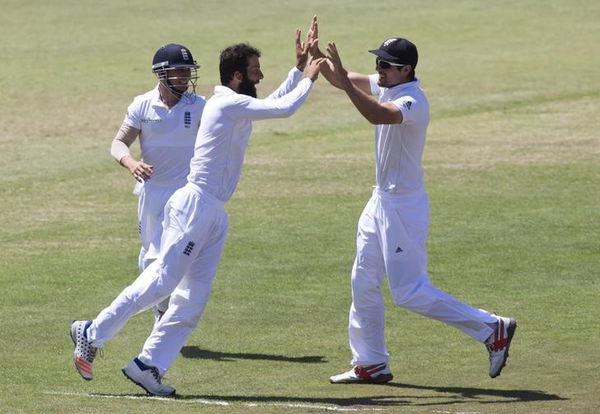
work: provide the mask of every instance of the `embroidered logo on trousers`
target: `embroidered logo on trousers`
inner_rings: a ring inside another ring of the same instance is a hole
[[[401,252],[404,250],[400,248],[402,247],[397,247],[396,251],[394,252],[397,253]]]
[[[192,241],[189,241],[183,252],[184,255],[190,256],[191,253],[195,245],[196,244]]]

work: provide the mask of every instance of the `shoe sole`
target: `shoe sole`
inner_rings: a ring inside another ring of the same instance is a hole
[[[512,340],[516,330],[517,326],[516,320],[512,319],[509,319],[509,325],[507,329],[507,337],[508,335],[507,341],[506,350],[502,364],[498,371],[496,375],[491,376],[489,377],[494,378],[499,377],[506,363],[509,356],[509,351]]]
[[[89,377],[86,377],[82,372],[77,362],[77,357],[74,352],[73,358],[73,362],[77,371],[83,379],[87,381],[91,381],[93,378],[93,376]],[[76,332],[74,331],[73,324],[77,320],[73,320],[70,329],[70,336],[72,340],[75,347],[77,346],[76,336]]]
[[[340,381],[334,382],[330,377],[329,382],[332,384],[384,384],[390,382],[393,378],[393,374],[382,374],[374,378],[352,380],[350,381]]]
[[[135,384],[145,390],[147,394],[152,396],[167,397],[175,395],[176,391],[177,390],[173,390],[173,392],[169,394],[156,394],[149,391],[142,383],[138,382],[130,376],[128,374],[125,369],[125,367],[121,370],[125,377],[131,381]]]

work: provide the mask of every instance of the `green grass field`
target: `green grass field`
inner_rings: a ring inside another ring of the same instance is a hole
[[[600,293],[600,135],[597,128],[600,109],[600,4],[596,1],[329,1],[280,2],[204,1],[0,1],[1,73],[0,149],[0,413],[206,412],[223,413],[259,413],[379,410],[383,412],[462,413],[594,413],[600,411],[600,325],[596,311]],[[84,382],[74,370],[68,329],[71,319],[95,317],[137,274],[136,198],[131,194],[133,179],[108,155],[111,141],[132,98],[155,86],[149,65],[156,47],[172,41],[188,45],[201,65],[199,92],[209,97],[217,80],[218,51],[230,44],[245,40],[262,49],[263,80],[258,93],[264,97],[294,64],[293,35],[296,26],[305,30],[313,14],[320,16],[321,41],[335,40],[348,69],[368,73],[374,69],[374,58],[366,51],[392,35],[412,39],[421,50],[417,73],[430,100],[432,116],[425,156],[426,177],[431,206],[429,251],[431,279],[437,286],[473,305],[518,318],[519,325],[507,367],[494,381],[487,376],[487,354],[482,346],[453,329],[392,306],[387,289],[387,336],[395,380],[388,386],[332,386],[326,378],[348,368],[347,315],[350,299],[349,274],[353,259],[356,222],[374,183],[372,127],[360,117],[343,93],[319,79],[306,105],[291,119],[256,123],[239,188],[228,206],[231,230],[209,304],[202,320],[164,381],[178,388],[178,399],[148,399],[119,372],[138,352],[153,323],[149,312],[136,317],[106,346],[92,382]]]

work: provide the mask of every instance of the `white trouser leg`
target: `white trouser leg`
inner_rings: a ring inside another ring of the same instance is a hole
[[[223,222],[222,227],[200,252],[198,257],[193,262],[191,267],[172,294],[168,309],[147,339],[138,358],[146,364],[157,367],[162,375],[171,366],[190,335],[197,325],[207,304],[211,291],[213,280],[217,270],[227,233],[227,223]]]
[[[163,221],[165,214],[166,205],[168,201],[178,188],[172,187],[156,187],[146,182],[139,192],[138,209],[138,227],[141,245],[139,257],[138,261],[140,272],[143,272],[147,266],[155,260],[159,253],[160,249],[160,242],[163,230]]]
[[[156,187],[146,182],[140,191],[138,205],[138,213],[139,231],[141,246],[138,261],[140,272],[142,272],[158,257],[160,250],[160,243],[163,231],[163,221],[168,201],[178,188],[174,187]],[[169,301],[169,296],[155,306],[162,312],[165,312],[168,307]]]
[[[384,332],[384,305],[380,286],[383,280],[385,270],[374,221],[374,204],[371,200],[366,206],[362,213],[359,221],[356,244],[357,253],[352,271],[351,282],[353,302],[350,309],[348,330],[349,334],[349,342],[353,357],[351,365],[369,365],[387,362],[389,358],[386,346]]]
[[[213,232],[226,217],[223,207],[206,200],[200,200],[200,196],[195,192],[185,187],[170,198],[168,213],[166,217],[160,253],[157,259],[144,270],[141,275],[114,300],[111,305],[99,313],[88,329],[88,337],[95,347],[101,347],[103,342],[111,338],[118,332],[131,316],[154,305],[169,295],[176,287],[190,268],[198,253],[207,241],[213,237]]]
[[[386,272],[394,301],[397,305],[430,318],[441,321],[458,329],[475,339],[482,342],[489,337],[493,330],[487,325],[496,322],[496,318],[486,311],[474,308],[431,285],[427,272],[427,259],[426,246],[428,219],[427,196],[412,200],[379,199],[380,209],[376,209],[380,215],[377,220]]]

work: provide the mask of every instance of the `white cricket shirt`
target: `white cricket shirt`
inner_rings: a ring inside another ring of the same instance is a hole
[[[188,180],[224,203],[230,199],[238,184],[252,126],[252,121],[271,118],[282,118],[291,116],[305,101],[312,87],[312,81],[307,78],[300,80],[302,73],[294,67],[289,73],[285,81],[268,98],[260,99],[237,93],[228,87],[219,85],[214,87],[214,94],[206,103],[200,128],[198,132],[194,154],[192,160]]]
[[[369,75],[372,94],[379,97],[379,103],[391,102],[398,107],[402,114],[403,119],[400,124],[383,124],[375,126],[376,178],[376,185],[380,191],[407,195],[423,191],[424,187],[422,160],[426,137],[426,132],[429,121],[429,106],[426,96],[419,86],[420,80],[405,83],[389,88],[377,86],[378,74]]]
[[[124,122],[133,127],[141,130],[140,137],[141,157],[145,163],[155,166],[151,179],[143,185],[180,188],[185,184],[189,170],[190,160],[193,154],[195,140],[203,111],[206,101],[204,97],[186,93],[175,106],[169,109],[161,102],[158,86],[152,90],[135,98],[128,108]]]

